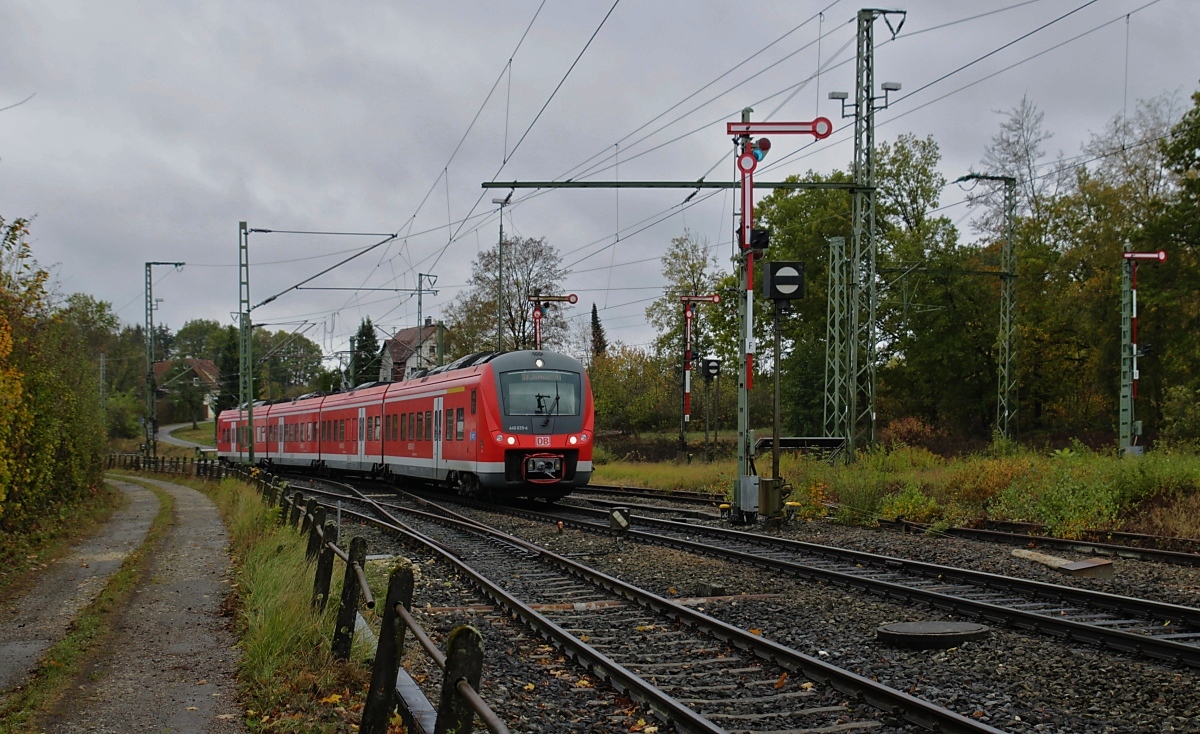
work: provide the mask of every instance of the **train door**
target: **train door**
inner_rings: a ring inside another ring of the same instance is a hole
[[[440,467],[442,460],[443,420],[442,418],[443,397],[434,397],[433,425],[433,479],[441,479]]]
[[[357,449],[358,469],[362,469],[365,458],[366,434],[366,407],[358,407],[357,444]]]

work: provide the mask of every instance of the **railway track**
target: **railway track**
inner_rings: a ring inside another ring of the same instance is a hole
[[[347,485],[327,483],[328,489],[301,488],[302,492],[362,505],[365,512],[343,506],[343,514],[388,530],[444,555],[481,593],[543,635],[591,671],[671,722],[680,732],[893,731],[906,729],[898,718],[925,728],[949,732],[998,732],[989,725],[880,684],[631,585],[511,535],[493,529],[416,495],[410,495],[414,506],[402,506]],[[803,675],[818,685],[796,679]]]
[[[929,533],[1025,547],[1037,547],[1095,555],[1174,564],[1183,566],[1200,567],[1200,554],[1192,550],[1176,550],[1164,549],[1159,545],[1173,545],[1177,548],[1197,548],[1200,544],[1188,539],[1178,539],[1127,533],[1111,533],[1106,535],[1113,539],[1125,541],[1117,543],[1091,539],[1066,539],[1040,534],[1010,530],[982,528],[955,527],[934,531],[927,525],[899,519],[894,521],[880,521],[880,524],[904,532]],[[1039,526],[1005,524],[1023,530],[1035,530]],[[1102,538],[1106,534],[1096,534]]]
[[[1000,575],[745,532],[634,515],[632,528],[620,534],[630,539],[721,558],[796,576],[869,591],[888,598],[925,604],[933,608],[1129,653],[1200,668],[1200,609]],[[558,507],[554,512],[472,503],[491,512],[512,513],[543,522],[562,522],[578,529],[611,535],[607,511],[576,507]]]

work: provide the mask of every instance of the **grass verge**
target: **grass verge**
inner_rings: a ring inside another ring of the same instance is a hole
[[[324,613],[317,613],[310,607],[314,568],[305,558],[306,540],[294,530],[277,525],[278,509],[268,509],[254,490],[231,478],[217,484],[184,482],[203,491],[218,504],[231,536],[231,553],[234,561],[238,635],[240,639],[239,687],[250,731],[331,733],[345,731],[358,722],[369,681],[369,671],[357,662],[343,663],[332,658],[330,646],[344,566],[336,562],[331,600]],[[358,650],[351,660],[363,659]]]
[[[794,486],[789,499],[801,502],[804,516],[823,515],[825,499],[838,503],[837,519],[848,524],[873,525],[878,519],[903,517],[912,521],[956,525],[977,523],[984,520],[1007,520],[1040,523],[1058,537],[1080,537],[1088,531],[1127,530],[1200,538],[1200,455],[1183,451],[1158,451],[1132,460],[1091,451],[1081,445],[1048,453],[1021,450],[1010,446],[1003,451],[946,459],[920,448],[899,445],[890,449],[861,453],[854,464],[834,466],[784,455],[780,473]],[[594,482],[728,493],[737,467],[733,461],[691,463],[611,461],[594,467]],[[759,469],[765,469],[768,457],[759,457]]]
[[[22,588],[33,580],[27,573],[34,567],[43,565],[50,559],[61,553],[67,547],[90,535],[112,515],[122,502],[122,494],[113,487],[101,483],[79,502],[61,506],[36,522],[29,530],[4,534],[4,542],[0,546],[0,592],[11,597],[13,588]]]
[[[178,439],[211,446],[215,446],[214,437],[214,429],[212,420],[207,422],[199,422],[194,430],[189,426],[178,429],[172,432],[171,436]]]
[[[80,675],[87,660],[99,650],[112,628],[113,620],[143,576],[151,556],[171,524],[174,502],[170,495],[150,485],[144,485],[158,496],[160,506],[143,543],[126,558],[119,569],[109,578],[99,595],[71,621],[66,635],[45,652],[38,668],[25,684],[15,689],[0,707],[0,734],[15,734],[31,731],[32,718],[59,696],[65,687]]]

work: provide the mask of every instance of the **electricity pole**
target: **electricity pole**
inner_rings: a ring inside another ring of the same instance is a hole
[[[855,125],[853,224],[853,238],[847,263],[837,265],[845,277],[843,292],[829,294],[829,298],[843,298],[846,305],[848,339],[839,358],[842,365],[836,369],[827,368],[827,373],[842,374],[841,386],[827,384],[826,415],[837,415],[842,405],[849,419],[844,428],[847,441],[847,455],[852,462],[856,446],[874,443],[876,430],[875,384],[878,340],[876,319],[877,299],[875,178],[874,147],[875,111],[887,108],[889,92],[900,90],[900,84],[893,82],[882,83],[883,96],[875,96],[874,39],[874,21],[882,16],[895,37],[904,23],[906,11],[862,9],[857,14],[857,61],[855,103],[848,112],[846,92],[831,92],[829,98],[842,102],[842,118],[853,117]],[[831,395],[829,390],[839,388],[848,389],[847,395]],[[890,15],[901,15],[899,24],[892,28]]]
[[[155,357],[153,312],[155,308],[153,294],[152,267],[165,265],[180,268],[186,263],[180,262],[145,262],[145,325],[146,379],[145,383],[146,397],[146,404],[144,421],[145,437],[145,448],[147,456],[157,457],[157,428],[156,383],[154,372]]]
[[[248,460],[251,464],[255,463],[253,408],[254,397],[252,347],[252,331],[249,276],[248,243],[249,232],[246,221],[240,221],[239,226],[239,334],[240,338],[239,393],[239,406],[246,411],[247,419],[246,427],[241,436],[235,436],[240,461],[245,448]]]
[[[1003,183],[1005,188],[1005,233],[1001,254],[1001,294],[998,361],[998,390],[996,431],[1007,439],[1015,440],[1017,436],[1017,353],[1016,348],[1017,286],[1017,259],[1015,246],[1016,180],[1013,176],[972,174],[959,177],[954,183],[975,180],[989,181]]]
[[[503,210],[511,201],[513,190],[505,198],[493,198],[491,203],[499,205],[500,216],[498,250],[497,287],[497,352],[503,352],[503,282],[504,278],[503,271]]]

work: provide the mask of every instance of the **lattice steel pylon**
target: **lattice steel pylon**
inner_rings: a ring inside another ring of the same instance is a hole
[[[846,239],[842,237],[828,238],[829,252],[825,381],[825,396],[823,422],[825,436],[847,436],[851,424],[849,417],[849,400],[852,384],[849,379],[848,349],[850,332],[849,313],[850,300],[847,289],[848,273],[850,262],[846,253]]]
[[[247,422],[244,434],[237,437],[239,459],[245,450],[249,463],[254,463],[254,431],[253,412],[254,390],[252,351],[252,334],[248,250],[248,237],[249,233],[246,222],[239,223],[239,333],[240,337],[239,392],[239,405],[247,411]]]
[[[832,93],[831,98],[842,99],[843,117],[853,117],[855,125],[853,223],[851,251],[843,257],[844,279],[839,289],[829,291],[830,311],[840,309],[839,303],[845,303],[847,340],[827,346],[826,376],[846,374],[844,379],[826,380],[826,434],[847,438],[847,457],[852,461],[857,447],[875,442],[876,431],[875,389],[878,342],[877,321],[876,212],[875,201],[874,112],[887,107],[887,92],[900,89],[898,84],[883,84],[883,97],[875,96],[874,41],[874,20],[883,16],[894,36],[903,24],[904,11],[862,8],[857,15],[857,65],[855,99],[852,111],[848,112],[844,94]],[[836,431],[829,416],[838,416],[844,404],[847,419]],[[887,15],[900,14],[902,21],[893,29]],[[831,251],[831,275],[835,267]]]
[[[157,386],[154,371],[155,358],[153,312],[155,308],[155,301],[153,297],[153,289],[152,270],[154,266],[166,265],[179,268],[186,264],[181,262],[154,262],[145,262],[145,351],[146,357],[145,398],[146,402],[144,422],[145,451],[148,456],[157,456]]]
[[[1001,302],[998,363],[998,394],[996,428],[999,433],[1009,440],[1016,440],[1018,399],[1017,382],[1017,262],[1015,236],[1016,194],[1016,178],[1007,176],[991,177],[1005,184],[1005,235],[1001,253]]]
[[[855,191],[853,199],[853,233],[850,276],[851,317],[850,370],[852,385],[849,402],[850,421],[847,451],[851,458],[864,437],[867,442],[874,442],[875,318],[876,276],[874,168],[874,20],[881,11],[863,8],[857,15],[857,69],[855,97],[855,149],[853,178],[860,188]]]

